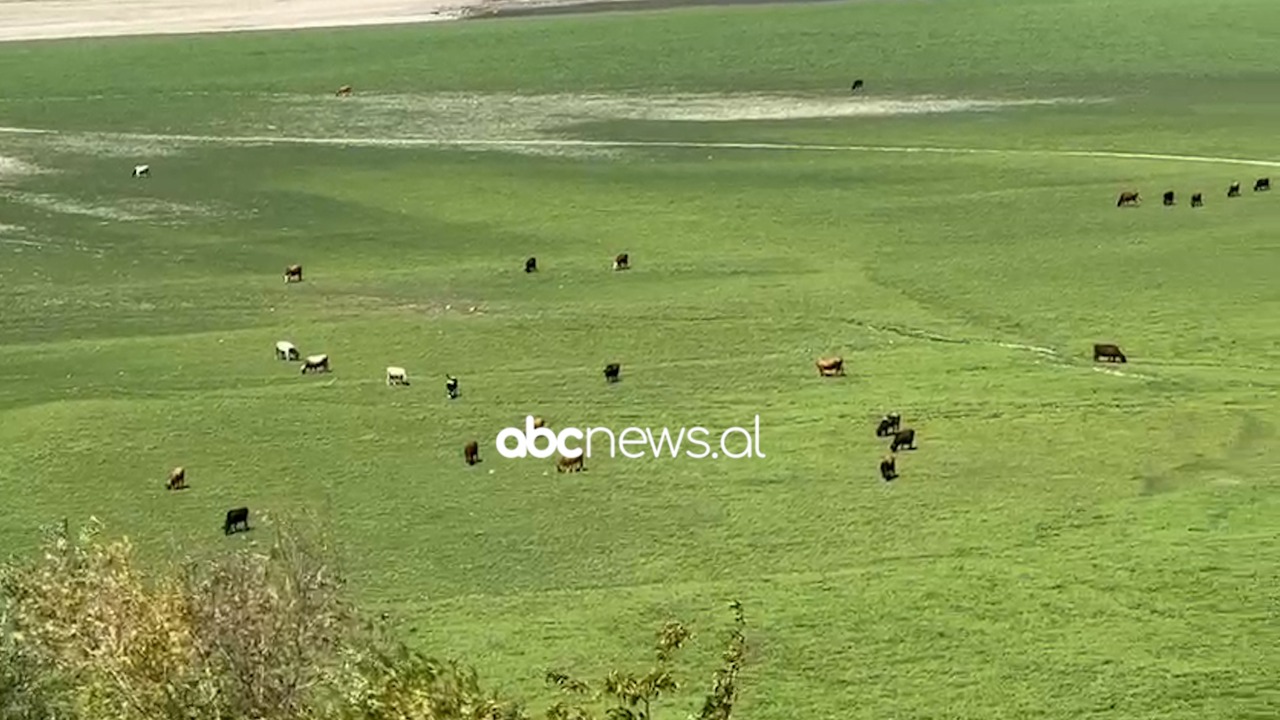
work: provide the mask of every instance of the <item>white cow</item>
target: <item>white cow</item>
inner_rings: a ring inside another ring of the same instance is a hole
[[[133,170],[132,176],[136,178],[141,177],[148,177],[150,173],[150,169],[149,165],[144,164],[135,166]]]
[[[388,366],[386,369],[386,380],[388,386],[397,384],[408,385],[409,383],[406,370],[402,367]]]
[[[321,372],[327,372],[330,370],[329,361],[327,354],[321,354],[306,357],[301,370],[302,374],[306,374],[309,370]]]
[[[299,351],[293,344],[287,341],[278,341],[275,346],[276,358],[283,360],[295,360],[299,359]]]

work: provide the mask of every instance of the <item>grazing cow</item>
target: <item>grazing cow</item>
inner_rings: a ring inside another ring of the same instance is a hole
[[[275,352],[277,359],[286,360],[298,360],[300,356],[297,348],[291,343],[287,341],[278,341],[275,346]]]
[[[894,433],[892,441],[889,450],[896,453],[899,447],[904,447],[909,450],[916,450],[914,445],[915,433],[914,429],[909,428],[905,428]]]
[[[185,468],[180,466],[173,469],[169,475],[166,485],[166,489],[171,490],[186,488],[186,483]]]
[[[534,429],[536,429],[545,427],[545,420],[540,416],[535,416],[533,424]]]
[[[465,460],[468,465],[474,465],[481,461],[478,454],[478,442],[473,440],[468,442],[464,448],[464,456]]]
[[[629,269],[629,257],[628,253],[621,253],[615,257],[612,269],[616,271]]]
[[[132,173],[133,178],[149,177],[150,173],[149,165],[144,164],[135,166]]]
[[[524,271],[527,273],[537,272],[537,264],[536,257],[529,257],[526,261],[524,267]]]
[[[350,96],[352,93],[352,85],[342,85],[337,91],[335,95],[341,97],[346,96]]]
[[[862,88],[864,83],[862,79],[856,79],[853,83],[851,87],[851,93],[855,93]]]
[[[305,359],[300,372],[305,375],[308,371],[321,372],[330,372],[329,360],[326,354],[309,356]]]
[[[287,266],[284,274],[285,282],[287,283],[296,281],[297,282],[302,282],[302,266],[297,264]]]
[[[1109,362],[1114,362],[1127,363],[1127,359],[1125,355],[1117,345],[1113,344],[1095,344],[1093,350],[1093,358],[1095,362],[1101,359],[1105,359]]]
[[[1201,207],[1203,204],[1202,193],[1194,193],[1191,198],[1191,207]]]
[[[900,426],[900,415],[896,413],[889,413],[879,423],[876,430],[876,437],[886,437],[898,430]]]
[[[572,458],[562,456],[558,456],[556,464],[557,472],[580,472],[585,470],[584,461],[585,454]]]
[[[839,357],[833,357],[819,359],[816,363],[820,376],[829,376],[844,375],[843,363],[843,359]]]
[[[246,506],[230,510],[226,514],[224,525],[224,534],[227,535],[234,533],[237,525],[242,525],[245,532],[250,529],[248,524],[249,510]]]
[[[1227,197],[1236,197],[1240,196],[1241,189],[1238,181],[1232,183],[1229,187]]]
[[[1120,194],[1117,204],[1117,207],[1121,207],[1125,205],[1137,205],[1140,201],[1140,197],[1138,191],[1125,191]]]
[[[1256,180],[1254,188],[1255,192],[1261,191],[1265,191],[1269,190],[1270,186],[1269,182],[1269,178],[1260,178]]]
[[[388,386],[395,385],[409,385],[406,371],[403,367],[388,366],[386,369],[386,381]]]
[[[620,371],[620,364],[616,363],[609,363],[603,370],[606,381],[611,383],[618,382]]]
[[[446,375],[446,388],[447,394],[450,399],[456,399],[459,395],[459,383],[457,378],[450,375]]]
[[[896,456],[890,455],[882,459],[880,463],[880,470],[883,480],[888,481],[892,481],[898,476],[896,472]]]
[[[1167,191],[1163,194],[1163,204],[1166,206],[1171,206],[1175,204],[1175,192],[1171,190]]]

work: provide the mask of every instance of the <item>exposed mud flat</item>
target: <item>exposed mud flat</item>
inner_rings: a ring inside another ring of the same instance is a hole
[[[44,173],[48,171],[36,165],[14,157],[0,155],[0,185],[20,178]]]

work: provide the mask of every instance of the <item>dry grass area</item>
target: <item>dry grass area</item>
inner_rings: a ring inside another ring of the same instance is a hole
[[[52,194],[9,191],[0,194],[4,200],[23,204],[50,212],[90,217],[114,221],[150,221],[163,224],[178,222],[185,218],[228,217],[230,211],[220,211],[209,206],[199,206],[161,201],[149,198],[130,198],[115,204],[92,203]]]
[[[473,13],[490,13],[504,8],[572,4],[573,0],[291,0],[239,0],[230,3],[207,0],[0,0],[0,42],[51,38],[193,33],[411,23],[457,19]]]
[[[43,169],[29,162],[10,156],[0,155],[0,185],[8,184],[19,178],[46,172]]]
[[[992,111],[1012,107],[1086,102],[1080,99],[1057,98],[1013,100],[988,100],[972,98],[912,97],[894,99],[766,94],[585,95],[562,94],[512,95],[447,93],[426,95],[359,95],[338,102],[318,101],[313,95],[280,98],[283,113],[276,117],[281,131],[293,134],[328,136],[337,132],[376,137],[409,137],[531,139],[561,127],[583,122],[629,119],[657,121],[719,122],[882,116],[959,112]]]

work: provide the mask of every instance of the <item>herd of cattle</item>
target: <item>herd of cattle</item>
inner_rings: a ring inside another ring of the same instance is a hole
[[[291,341],[281,340],[275,343],[275,356],[277,360],[292,361],[302,360],[301,374],[331,372],[331,366],[327,353],[303,356]],[[239,507],[227,511],[223,526],[224,534],[232,534],[240,529],[248,530],[248,507]],[[386,369],[386,382],[387,386],[410,385],[406,368],[389,365]],[[171,471],[166,482],[166,490],[180,490],[188,488],[185,467],[179,466]],[[568,458],[561,456],[556,461],[557,472],[579,472],[585,470],[583,457]],[[480,462],[478,441],[471,440],[464,445],[464,461],[470,466]],[[291,264],[285,268],[283,275],[286,284],[303,282],[303,267],[299,264]],[[458,377],[446,374],[445,390],[449,400],[457,399],[460,395]],[[606,383],[615,383],[619,381],[621,367],[620,363],[608,363],[603,370]],[[616,271],[630,270],[629,253],[619,253],[613,260],[612,269]],[[525,262],[524,269],[526,273],[538,272],[536,257],[530,257]],[[136,166],[134,177],[149,177],[149,166]],[[545,420],[538,416],[533,423],[535,428],[545,427]]]
[[[1117,203],[1117,207],[1140,205],[1141,200],[1139,191],[1121,191]],[[1269,178],[1264,177],[1256,180],[1253,188],[1254,192],[1268,191],[1270,187]],[[1241,193],[1241,185],[1237,180],[1228,187],[1227,198],[1239,197]],[[1166,207],[1175,205],[1175,193],[1172,189],[1163,193],[1163,203]],[[1203,194],[1198,192],[1191,195],[1191,208],[1203,206]]]
[[[915,429],[901,426],[901,415],[891,412],[882,418],[875,431],[877,437],[890,437],[889,453],[880,460],[879,469],[882,479],[887,482],[897,479],[896,454],[900,448],[915,450]],[[328,354],[312,355],[302,358],[299,350],[292,342],[281,340],[276,343],[275,356],[278,360],[293,361],[302,360],[301,373],[331,372]],[[228,510],[223,523],[224,534],[230,534],[240,529],[248,530],[249,508],[241,507]],[[845,375],[843,359],[840,355],[819,358],[815,364],[820,377],[836,377]],[[1093,345],[1093,360],[1126,363],[1127,358],[1120,348],[1111,342]],[[585,470],[583,455],[572,458],[557,456],[556,472],[580,472]],[[408,372],[401,366],[387,366],[386,371],[386,385],[409,385]],[[180,466],[172,470],[166,482],[166,490],[178,490],[187,488],[185,468]],[[467,466],[481,462],[478,441],[470,440],[464,446],[463,455]],[[609,362],[602,371],[607,384],[620,381],[621,364]],[[285,268],[284,277],[286,284],[302,281],[303,267],[295,263]],[[457,399],[460,395],[458,377],[446,374],[445,390],[449,399]],[[621,253],[614,257],[613,271],[630,270],[629,254]],[[536,257],[528,257],[523,268],[526,273],[538,272]],[[545,419],[537,416],[534,420],[534,428],[545,428]]]
[[[889,452],[880,462],[879,471],[884,482],[897,479],[896,454],[900,448],[915,450],[915,429],[901,427],[901,417],[897,412],[883,416],[876,429],[876,437],[891,437]],[[331,372],[328,354],[310,355],[304,358],[291,342],[282,340],[276,343],[276,359],[291,361],[302,360],[301,373]],[[227,510],[223,527],[225,534],[230,534],[241,528],[248,530],[248,507]],[[1127,358],[1117,345],[1109,343],[1094,344],[1093,360],[1126,363]],[[842,357],[822,357],[815,363],[820,377],[845,376]],[[556,463],[557,472],[579,472],[585,470],[583,455],[574,458],[558,457]],[[388,366],[386,372],[386,385],[409,385],[408,374],[404,367]],[[187,488],[185,467],[177,467],[172,470],[166,483],[166,489],[177,490]],[[470,466],[480,462],[478,441],[470,440],[464,446],[464,460]],[[284,277],[286,283],[302,282],[303,266],[294,263],[285,268]],[[1140,194],[1136,191],[1124,191],[1119,196],[1117,207],[1141,204]],[[605,382],[612,383],[619,381],[621,365],[610,362],[604,369]],[[459,396],[458,378],[446,374],[446,393],[451,400]],[[629,253],[619,253],[614,259],[612,269],[617,271],[630,270]],[[1270,190],[1270,178],[1257,178],[1253,190],[1258,192]],[[538,272],[537,257],[528,257],[524,265],[524,272],[531,273]],[[132,174],[137,178],[150,177],[150,166],[136,165]],[[1237,180],[1229,186],[1226,197],[1240,197],[1240,184]],[[1163,193],[1163,205],[1175,205],[1175,192],[1170,190]],[[1203,207],[1203,194],[1198,192],[1191,195],[1191,207]],[[352,95],[352,87],[344,84],[335,94],[343,97]],[[864,83],[856,79],[851,89],[856,93]],[[535,428],[545,427],[545,419],[535,418]]]

